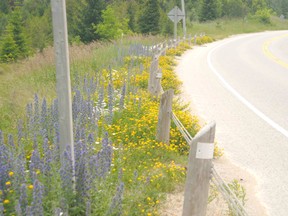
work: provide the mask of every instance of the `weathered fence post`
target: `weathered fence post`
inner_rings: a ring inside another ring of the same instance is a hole
[[[162,94],[160,101],[160,105],[158,119],[157,131],[156,138],[157,140],[167,144],[169,144],[170,134],[171,117],[172,113],[172,104],[174,92],[172,89],[170,89]]]
[[[148,83],[148,90],[151,94],[155,96],[159,96],[161,93],[161,83],[162,73],[161,69],[158,68],[159,61],[158,57],[159,56],[155,57],[151,64],[150,69],[150,71]]]
[[[185,187],[184,199],[183,212],[182,216],[205,216],[207,207],[209,188],[209,183],[211,176],[212,161],[214,149],[214,142],[216,122],[212,122],[206,126],[195,136],[190,144],[188,168]]]

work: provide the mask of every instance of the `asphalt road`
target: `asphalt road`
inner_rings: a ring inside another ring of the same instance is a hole
[[[279,31],[277,32],[268,32],[236,36],[204,46],[196,47],[184,54],[179,63],[177,70],[179,77],[183,80],[185,91],[201,118],[208,122],[215,120],[217,124],[216,129],[216,138],[220,146],[224,148],[227,156],[237,165],[254,175],[258,183],[257,190],[259,199],[266,208],[269,215],[278,216],[288,216],[288,210],[288,31]]]

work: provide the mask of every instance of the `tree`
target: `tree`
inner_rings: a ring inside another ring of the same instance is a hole
[[[19,52],[19,57],[27,57],[29,53],[29,50],[27,42],[27,38],[24,34],[24,23],[21,14],[20,7],[18,6],[17,5],[11,15],[9,22],[13,27],[13,38],[18,48]]]
[[[18,58],[19,52],[19,50],[13,36],[13,28],[12,24],[8,24],[6,27],[4,35],[2,39],[1,47],[0,52],[0,58],[1,62],[10,62],[14,61]]]
[[[234,17],[243,17],[247,15],[247,8],[245,4],[242,0],[223,0],[223,16]]]
[[[123,34],[128,32],[128,19],[123,18],[121,19],[120,17],[116,16],[115,11],[111,5],[110,5],[102,12],[102,16],[103,22],[93,27],[96,29],[96,33],[100,35],[101,38],[108,39],[108,40],[118,38],[122,36]]]
[[[133,5],[133,2],[129,2],[128,5],[127,11],[129,22],[128,20],[128,24],[129,28],[133,31],[136,31],[136,23],[135,12],[136,8],[134,3]]]
[[[220,2],[217,0],[201,0],[200,5],[200,9],[199,20],[202,22],[210,20],[214,20],[215,19],[220,15],[221,11],[221,2]]]
[[[81,23],[79,27],[80,32],[79,33],[79,37],[80,35],[82,41],[86,43],[90,42],[94,40],[100,39],[100,37],[96,32],[95,34],[95,30],[93,26],[96,26],[103,21],[102,18],[102,11],[105,10],[106,6],[106,1],[104,0],[86,0],[86,5],[83,11],[84,13],[83,20]]]
[[[86,2],[83,0],[70,0],[65,2],[67,2],[66,8],[67,6],[67,14],[68,32],[69,38],[70,40],[80,35],[81,34],[81,30],[79,27],[83,21],[85,12],[84,11],[84,10],[86,6]]]
[[[32,48],[38,51],[42,52],[47,46],[52,44],[53,38],[52,27],[52,23],[50,20],[48,15],[45,15],[40,17],[36,16],[31,17],[28,21],[27,19],[26,29],[28,32],[32,32],[34,33],[29,35],[29,38]],[[48,13],[48,12],[49,11],[45,12]]]
[[[150,33],[154,35],[159,33],[160,31],[159,20],[160,22],[160,9],[159,4],[157,0],[147,0],[139,20],[139,24],[140,32],[144,34],[148,34]]]
[[[282,0],[281,5],[281,10],[282,8],[281,13],[282,14],[283,14],[287,20],[288,16],[288,1],[286,0]]]
[[[0,12],[7,14],[10,10],[9,3],[9,1],[7,0],[1,0],[0,3]]]
[[[10,13],[8,19],[8,23],[5,30],[1,47],[1,61],[5,61],[8,62],[17,60],[19,58],[23,58],[28,56],[29,52],[29,50],[27,42],[27,38],[24,34],[24,23],[21,15],[21,11],[19,6],[15,6],[15,7],[12,13]]]
[[[267,8],[267,4],[265,0],[253,0],[251,6],[251,13],[254,14],[259,10],[261,10]]]

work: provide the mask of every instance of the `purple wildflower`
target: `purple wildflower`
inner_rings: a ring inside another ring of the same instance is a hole
[[[2,203],[0,203],[0,216],[4,216],[4,207]]]
[[[37,94],[35,94],[34,99],[34,122],[36,127],[38,128],[40,119],[39,104],[39,99]]]
[[[10,147],[15,148],[15,145],[13,137],[10,133],[8,136],[8,143]]]
[[[32,211],[32,207],[31,206],[27,206],[26,209],[25,213],[26,211],[26,216],[33,216]]]
[[[122,215],[122,206],[123,196],[124,188],[124,184],[122,181],[118,187],[117,186],[117,191],[114,197],[113,198],[108,211],[106,214],[107,215]]]
[[[32,104],[27,104],[26,109],[27,123],[28,133],[31,134],[34,127],[33,112]]]
[[[59,143],[60,141],[60,132],[59,125],[60,124],[56,123],[54,125],[54,134],[53,141],[54,145],[53,152],[53,160],[58,161],[60,160],[60,149],[59,151],[60,147]]]
[[[18,145],[21,149],[22,145],[20,144],[22,143],[21,139],[24,137],[23,130],[23,122],[24,121],[20,120],[19,119],[17,128],[18,134]]]
[[[108,119],[108,123],[112,123],[113,115],[113,108],[114,100],[113,89],[112,82],[109,82],[108,89],[108,108],[109,114]]]
[[[76,192],[78,193],[78,197],[79,201],[83,201],[84,198],[88,196],[90,187],[91,179],[88,172],[87,167],[87,150],[85,141],[83,142],[79,141],[76,145],[75,157],[75,166],[76,186]]]
[[[23,215],[22,212],[21,206],[19,202],[20,201],[17,201],[15,206],[15,210],[17,214],[17,216],[22,216]]]
[[[112,148],[110,144],[109,146],[109,142],[107,134],[106,134],[105,138],[102,141],[102,149],[95,155],[91,157],[90,162],[89,161],[91,175],[98,178],[105,178],[107,174],[110,170],[112,161]]]
[[[14,188],[17,194],[21,194],[21,185],[26,182],[26,176],[25,171],[26,161],[23,155],[23,153],[21,153],[15,158],[13,166],[14,174],[13,182]]]
[[[34,178],[36,177],[35,173],[38,171],[43,172],[43,161],[41,160],[38,148],[35,148],[33,152],[31,158],[31,162],[29,167],[30,169],[30,174],[33,181],[37,180]]]
[[[133,175],[134,177],[134,181],[136,181],[138,177],[138,175],[139,175],[137,170],[135,170]]]
[[[53,115],[52,113],[52,118],[54,123],[58,123],[59,112],[58,109],[58,99],[55,99],[53,105],[52,111]]]
[[[91,202],[92,201],[88,200],[86,202],[86,214],[84,215],[89,216],[91,215]]]
[[[22,212],[25,212],[27,207],[28,203],[27,191],[26,184],[22,184],[20,188],[20,193],[19,202]]]
[[[88,135],[87,142],[89,146],[89,150],[93,144],[94,146],[95,140],[93,133],[91,133]]]
[[[43,173],[47,176],[48,176],[51,170],[52,154],[51,150],[48,143],[48,139],[46,138],[45,137],[43,144],[43,150],[44,156],[43,158],[44,162]]]
[[[5,188],[5,183],[8,179],[8,173],[10,166],[11,168],[10,159],[10,153],[7,147],[4,142],[4,139],[2,131],[0,129],[0,190],[3,190],[4,186]]]
[[[101,112],[103,108],[104,96],[104,87],[103,85],[100,89],[98,99],[98,107],[100,111]]]
[[[40,216],[44,215],[43,204],[42,205],[43,198],[44,186],[36,179],[33,184],[33,199],[31,208],[31,212],[33,216]]]
[[[63,156],[61,160],[61,164],[60,173],[62,186],[65,197],[69,195],[69,193],[73,192],[73,165],[71,157],[71,152],[69,144],[68,146],[67,144],[66,149],[63,153]]]
[[[41,126],[41,131],[40,131],[42,136],[45,137],[47,137],[48,122],[47,119],[47,103],[45,98],[43,98],[41,110],[40,122]]]
[[[119,105],[121,110],[122,109],[124,108],[124,104],[126,92],[126,83],[124,83],[124,86],[123,84],[121,95]]]

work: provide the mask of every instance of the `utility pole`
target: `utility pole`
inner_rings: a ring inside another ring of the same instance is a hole
[[[70,146],[73,169],[74,170],[75,159],[74,158],[74,150],[73,129],[71,97],[70,67],[69,64],[68,38],[67,28],[66,9],[66,4],[65,0],[51,0],[52,12],[53,25],[54,43],[56,66],[56,80],[58,103],[59,115],[60,137],[60,156],[62,157],[67,145]]]
[[[184,13],[183,22],[183,30],[184,38],[186,38],[186,15],[185,8],[185,4],[184,0],[181,0],[182,13],[183,12]]]

